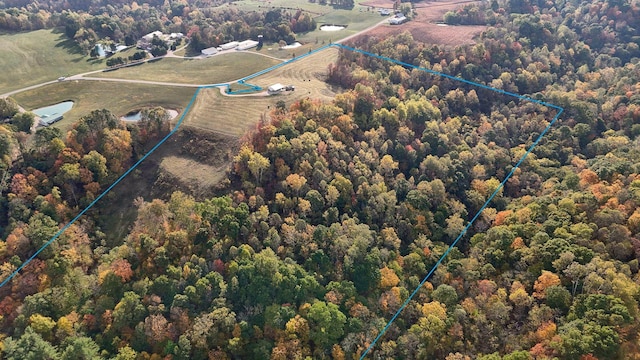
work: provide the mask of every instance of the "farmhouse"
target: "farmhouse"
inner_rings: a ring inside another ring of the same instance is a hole
[[[231,41],[233,42],[226,43],[219,46],[222,50],[229,50],[235,48],[239,45],[239,42],[237,41]]]
[[[155,31],[145,35],[138,41],[137,46],[139,49],[150,50],[151,48],[151,44],[154,38],[154,37],[158,37],[160,39],[164,41],[166,40],[166,35],[165,35],[160,31]]]
[[[285,90],[285,86],[279,83],[277,83],[268,87],[267,90],[268,94],[273,95],[280,93]]]
[[[201,50],[201,54],[205,56],[210,56],[216,54],[218,51],[219,50],[215,47],[212,47],[208,48]]]
[[[396,16],[388,20],[391,25],[399,25],[407,21],[408,20],[405,16],[401,15],[396,15]]]
[[[152,39],[157,36],[158,38],[163,39],[163,33],[160,31],[156,31],[152,32],[143,36],[141,40],[147,43],[151,43]]]
[[[236,48],[236,50],[242,51],[243,50],[247,50],[258,46],[259,42],[254,40],[247,40],[240,42]]]

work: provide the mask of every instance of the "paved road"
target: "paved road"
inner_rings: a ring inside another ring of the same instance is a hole
[[[170,82],[161,82],[142,80],[129,79],[111,78],[102,78],[82,76],[75,78],[69,80],[80,80],[103,81],[117,82],[130,83],[144,84],[153,85],[170,86],[185,87],[192,87],[196,88],[206,86],[211,86],[211,84],[189,84]]]
[[[356,33],[336,41],[334,42],[340,44],[345,42],[360,35],[369,31],[383,24],[388,23],[389,18],[387,17],[385,18],[379,22],[367,28]]]
[[[5,94],[0,95],[0,98],[4,98],[21,92],[30,90],[35,89],[40,87],[58,82],[58,80],[54,80],[52,81],[46,82],[34,85],[20,89],[5,93]]]

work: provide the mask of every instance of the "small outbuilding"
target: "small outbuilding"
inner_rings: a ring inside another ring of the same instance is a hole
[[[268,94],[273,95],[280,93],[285,90],[285,86],[279,83],[277,83],[268,87],[267,90]]]
[[[63,119],[63,114],[54,113],[49,115],[45,115],[40,118],[40,125],[44,126],[48,126]]]
[[[396,15],[396,16],[388,20],[391,25],[399,25],[407,21],[408,20],[405,16],[401,15],[400,16]]]

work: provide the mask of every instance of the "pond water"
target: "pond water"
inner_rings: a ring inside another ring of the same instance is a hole
[[[105,57],[106,55],[105,49],[104,48],[102,44],[96,44],[95,46],[96,52],[99,58],[100,57]]]
[[[345,29],[345,26],[333,25],[322,25],[320,28],[321,31],[337,31]]]
[[[72,109],[73,105],[73,101],[66,101],[57,104],[39,108],[32,111],[36,115],[41,118],[41,124],[46,126],[51,124],[62,119],[62,115]]]
[[[56,115],[61,115],[69,111],[73,106],[73,101],[66,101],[57,104],[39,108],[32,111],[32,112],[41,117],[46,117]]]
[[[120,119],[124,121],[132,122],[136,122],[141,120],[141,111],[138,111],[134,113],[133,112],[121,117]],[[166,109],[169,115],[169,119],[171,120],[177,117],[178,115],[178,111],[171,109]]]
[[[282,47],[282,49],[289,49],[296,48],[302,46],[302,44],[298,42],[295,42],[293,43]]]
[[[122,117],[122,120],[127,121],[137,121],[141,120],[141,112],[139,111],[135,113],[128,114]]]

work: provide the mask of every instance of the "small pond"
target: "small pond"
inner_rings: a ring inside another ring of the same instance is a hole
[[[127,121],[137,121],[141,120],[141,112],[139,111],[137,112],[128,114],[122,117],[122,120]]]
[[[104,48],[102,44],[96,44],[95,47],[96,52],[98,56],[99,57],[101,58],[106,56],[106,53]]]
[[[320,26],[320,28],[321,31],[337,31],[345,29],[345,26],[335,25],[324,25]]]
[[[39,108],[31,111],[40,117],[51,116],[55,114],[61,115],[67,112],[72,109],[73,105],[73,101],[66,101],[57,104]]]
[[[141,120],[141,110],[138,111],[129,113],[119,119],[123,120],[122,121],[132,122],[136,122]],[[172,120],[178,116],[179,115],[178,111],[171,109],[166,109],[169,115],[169,119]]]
[[[46,126],[51,124],[62,119],[64,113],[65,113],[72,109],[73,105],[73,101],[67,101],[56,104],[32,110],[32,112],[41,118],[41,124]]]
[[[280,47],[283,49],[289,49],[296,48],[302,46],[302,44],[298,42],[294,42],[294,43]]]

